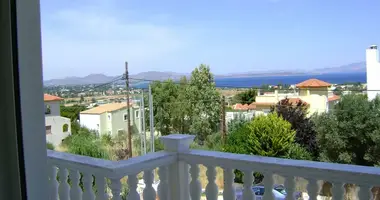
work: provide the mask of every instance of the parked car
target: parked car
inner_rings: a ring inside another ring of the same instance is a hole
[[[284,186],[282,185],[274,185],[274,188],[272,189],[273,197],[274,195],[274,200],[285,200],[286,198],[287,193]],[[264,186],[253,186],[252,189],[256,197],[256,200],[262,200],[265,190]],[[244,189],[240,190],[238,190],[234,193],[236,193],[236,200],[243,200],[243,193]],[[301,197],[302,196],[301,192],[295,192],[293,196],[297,199]]]

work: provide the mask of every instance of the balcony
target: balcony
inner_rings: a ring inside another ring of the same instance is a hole
[[[165,199],[177,200],[188,199],[197,200],[206,198],[210,200],[224,199],[229,200],[235,200],[234,169],[239,169],[244,173],[242,199],[247,200],[257,199],[251,189],[254,179],[253,172],[261,172],[264,176],[263,184],[265,188],[273,188],[274,182],[273,175],[284,177],[287,194],[293,194],[297,191],[296,184],[300,177],[307,181],[307,192],[310,199],[322,199],[318,195],[320,188],[318,181],[327,181],[332,183],[332,199],[344,199],[345,189],[344,185],[348,183],[355,184],[359,191],[356,200],[373,199],[372,187],[380,185],[380,168],[317,162],[284,159],[208,151],[188,149],[195,136],[174,134],[160,138],[165,147],[164,151],[152,153],[142,156],[116,162],[52,151],[48,150],[49,184],[49,190],[50,199],[71,200],[83,199],[90,200],[101,200],[110,199],[121,200],[121,180],[127,178],[129,192],[126,199],[133,200],[139,199],[141,195],[137,192],[138,180],[137,175],[142,172],[145,185],[141,198],[145,200]],[[222,167],[224,179],[224,189],[220,197],[218,187],[215,182],[216,176],[216,167]],[[208,182],[203,195],[201,185],[199,180],[200,164],[204,165],[207,169],[206,173]],[[154,172],[157,168],[160,182],[157,191],[153,188]],[[272,193],[264,193],[263,199],[276,199]],[[287,195],[286,200],[295,199],[295,195]]]

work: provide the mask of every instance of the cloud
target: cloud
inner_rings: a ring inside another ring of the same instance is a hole
[[[94,1],[86,6],[73,6],[55,10],[54,12],[42,10],[42,40],[44,68],[45,79],[75,75],[82,76],[94,73],[104,73],[113,75],[123,73],[125,60],[133,64],[132,72],[144,71],[153,69],[155,63],[164,59],[169,59],[168,55],[173,55],[185,48],[191,42],[188,31],[181,29],[156,23],[154,24],[140,19],[135,15],[133,11],[121,11],[111,4],[104,4],[105,1]],[[164,17],[166,19],[170,16],[161,15],[157,18]],[[50,1],[45,3],[54,2]]]

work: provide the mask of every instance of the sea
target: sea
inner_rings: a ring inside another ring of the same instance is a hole
[[[257,87],[268,84],[268,85],[287,84],[291,85],[292,84],[296,84],[309,79],[314,78],[330,83],[334,84],[355,83],[359,82],[362,83],[366,83],[366,72],[360,72],[356,73],[340,73],[318,74],[299,75],[277,76],[271,76],[249,77],[222,78],[216,78],[215,81],[217,88],[242,88]],[[132,87],[139,88],[147,88],[149,83],[141,83]]]
[[[366,81],[366,73],[361,72],[357,73],[338,73],[310,75],[300,75],[278,76],[254,77],[229,78],[219,78],[215,79],[216,86],[221,88],[234,87],[256,87],[268,84],[268,85],[287,84],[291,85],[292,84],[296,84],[309,79],[314,78],[330,83],[334,84],[338,84],[358,82],[365,83]]]

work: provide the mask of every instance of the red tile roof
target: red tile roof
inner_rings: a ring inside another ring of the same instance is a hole
[[[328,101],[330,102],[331,101],[335,101],[340,99],[340,96],[336,95],[332,95],[334,96],[328,97]]]
[[[308,103],[299,98],[287,98],[289,99],[289,103],[295,104],[299,104],[297,103],[301,102],[307,105]]]
[[[60,97],[47,94],[44,94],[44,102],[53,101],[60,101],[64,99]]]
[[[304,81],[300,83],[296,84],[296,87],[301,88],[315,88],[326,87],[330,87],[331,85],[332,84],[316,79],[311,79]]]

